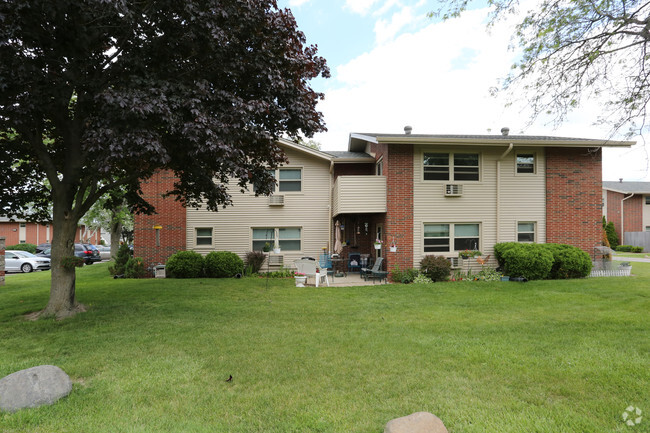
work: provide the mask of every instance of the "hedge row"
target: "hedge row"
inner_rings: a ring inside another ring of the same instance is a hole
[[[208,253],[205,258],[200,254],[193,251],[181,251],[172,255],[166,263],[165,269],[166,277],[173,278],[197,278],[205,276],[212,278],[218,278],[233,277],[244,272],[244,264],[241,258],[234,253],[226,251],[212,252]]]
[[[587,253],[576,247],[562,244],[526,244],[513,242],[497,243],[494,248],[496,258],[505,275],[513,277],[524,277],[529,280],[546,279],[559,279],[582,278],[590,274],[592,266],[591,258]]]
[[[642,253],[644,248],[644,247],[639,246],[625,245],[619,245],[614,249],[618,252],[623,252]]]

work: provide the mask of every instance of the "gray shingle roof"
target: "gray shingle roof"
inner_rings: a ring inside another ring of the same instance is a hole
[[[603,188],[617,191],[627,193],[650,193],[650,182],[631,182],[609,181],[603,181]]]
[[[372,158],[372,156],[364,152],[337,151],[322,151],[334,157],[340,159],[361,159]]]

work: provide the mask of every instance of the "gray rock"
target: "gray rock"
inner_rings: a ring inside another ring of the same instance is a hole
[[[72,391],[72,383],[68,375],[58,367],[50,365],[43,365],[19,371],[0,379],[0,411],[13,412],[25,408],[29,408],[52,404],[61,398],[66,396]]]
[[[417,412],[404,417],[394,419],[388,422],[385,427],[384,433],[449,433],[441,420],[433,414],[426,412]]]

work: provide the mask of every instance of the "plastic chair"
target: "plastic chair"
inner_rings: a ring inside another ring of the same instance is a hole
[[[294,263],[298,272],[305,274],[308,278],[313,276],[315,280],[315,286],[319,288],[319,283],[324,280],[329,287],[329,280],[327,276],[327,272],[320,272],[316,263],[315,260],[303,259],[295,260]]]
[[[322,253],[319,258],[319,262],[321,270],[325,270],[329,276],[333,274],[333,268],[330,254]]]
[[[374,283],[374,279],[387,280],[388,272],[386,271],[380,271],[383,260],[383,257],[379,257],[371,269],[366,268],[362,270],[363,274],[364,280],[373,279]]]

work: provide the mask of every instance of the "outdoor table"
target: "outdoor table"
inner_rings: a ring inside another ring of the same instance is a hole
[[[333,270],[333,279],[337,276],[337,273],[343,276],[347,277],[347,272],[345,268],[345,266],[346,260],[342,258],[333,258],[331,259]]]

